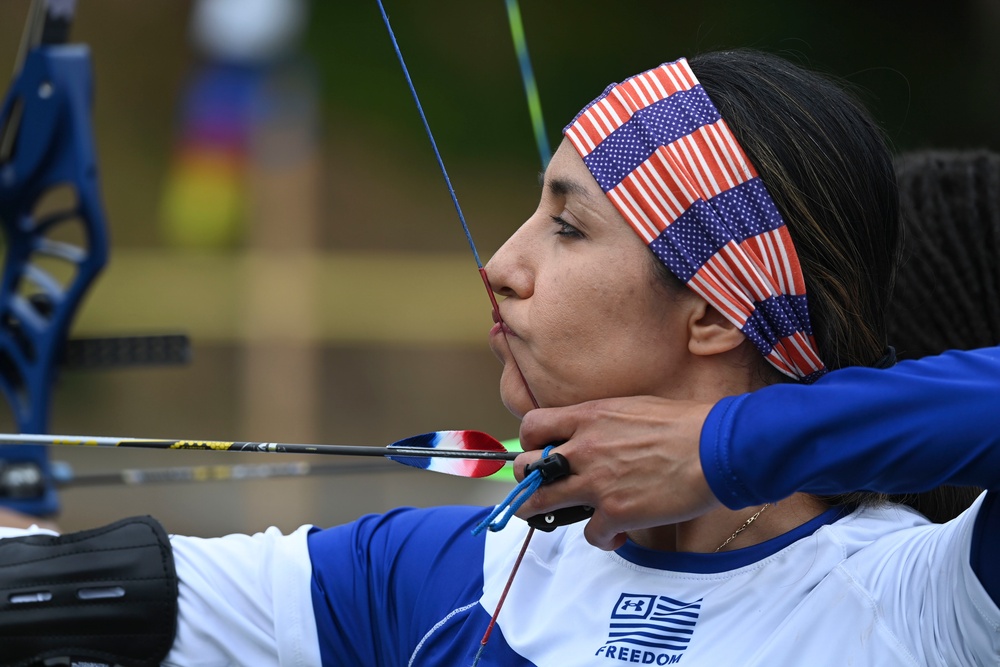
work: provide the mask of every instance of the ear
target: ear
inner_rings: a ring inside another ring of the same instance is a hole
[[[706,301],[699,297],[689,317],[689,339],[688,346],[691,353],[698,356],[709,356],[728,352],[738,347],[746,341],[746,337],[737,327]]]

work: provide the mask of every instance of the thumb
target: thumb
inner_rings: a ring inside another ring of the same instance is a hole
[[[584,527],[584,535],[589,544],[606,551],[612,551],[616,550],[625,544],[627,537],[626,533],[618,532],[613,529],[603,513],[598,508]]]

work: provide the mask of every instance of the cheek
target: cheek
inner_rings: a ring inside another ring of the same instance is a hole
[[[594,388],[601,387],[615,395],[655,391],[661,378],[665,378],[682,361],[687,349],[686,328],[681,314],[670,299],[653,288],[645,289],[638,287],[628,290],[620,290],[610,297],[594,301],[587,311],[587,319],[581,322],[572,343],[575,347],[578,377],[587,378]]]
[[[637,353],[632,340],[639,335],[637,317],[633,307],[636,302],[620,290],[611,291],[599,286],[589,290],[578,290],[571,295],[565,292],[563,297],[536,314],[537,332],[544,331],[532,356],[549,388],[574,394],[592,390],[595,384],[603,384],[622,362]]]
[[[675,361],[674,346],[679,341],[674,303],[661,284],[649,274],[636,258],[623,261],[607,261],[598,266],[576,266],[552,276],[534,292],[531,314],[530,339],[519,362],[538,401],[545,406],[572,404],[586,400],[653,390],[654,379],[662,377]],[[519,396],[513,381],[520,380],[512,372],[506,395]],[[515,412],[512,402],[507,401],[508,408]]]

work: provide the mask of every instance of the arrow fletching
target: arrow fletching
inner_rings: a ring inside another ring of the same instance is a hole
[[[389,445],[388,449],[415,449],[434,450],[426,454],[414,456],[412,452],[401,454],[386,454],[387,458],[399,463],[418,468],[462,477],[479,478],[490,476],[502,469],[506,460],[511,460],[516,454],[508,452],[501,442],[483,432],[467,430],[439,431],[410,437]],[[508,455],[501,458],[459,458],[463,452],[477,455],[493,452]],[[444,452],[455,452],[458,456],[446,454]]]

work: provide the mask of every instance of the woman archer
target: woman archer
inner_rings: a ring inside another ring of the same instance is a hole
[[[910,444],[927,437],[892,423],[893,440],[844,441],[837,431],[811,430],[802,413],[812,411],[825,429],[827,404],[852,404],[854,422],[878,425],[890,400],[870,400],[885,358],[885,317],[898,245],[898,202],[890,157],[878,129],[859,105],[826,80],[770,55],[738,50],[669,63],[611,86],[565,129],[565,139],[547,168],[539,208],[492,258],[486,270],[501,301],[490,345],[504,364],[500,393],[507,408],[524,420],[526,445],[558,433],[575,474],[541,489],[524,513],[594,500],[595,520],[534,535],[528,545],[489,644],[476,659],[484,629],[503,592],[528,527],[519,522],[484,537],[471,534],[490,508],[405,508],[333,528],[206,539],[166,537],[157,523],[140,518],[61,538],[42,533],[0,541],[0,588],[11,592],[0,610],[1,666],[66,655],[129,665],[472,665],[676,664],[809,665],[995,664],[1000,646],[997,514],[990,494],[954,521],[939,526],[877,494],[965,481],[1000,489],[996,417],[987,427],[969,423],[986,416],[984,371],[1000,372],[1000,351],[981,353],[955,393],[970,400],[971,411],[948,427],[982,435],[930,456]],[[43,587],[100,581],[104,620],[80,626],[84,605],[47,607]],[[558,430],[566,410],[612,426],[597,439]],[[920,383],[925,393],[941,381],[932,365],[883,373]],[[648,447],[615,439],[618,432],[648,433]],[[665,407],[694,413],[695,421],[661,420]],[[654,487],[665,500],[644,508],[628,498],[645,498]],[[603,536],[610,553],[587,544],[596,523]],[[741,409],[752,400],[765,429]],[[729,433],[743,433],[759,447],[748,449]],[[615,456],[593,456],[622,444]],[[842,384],[868,400],[845,395]]]

